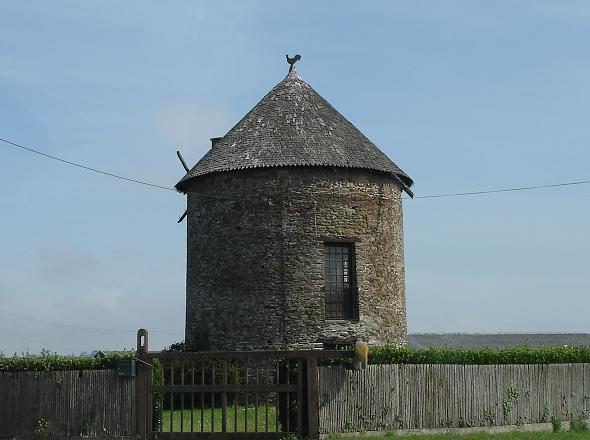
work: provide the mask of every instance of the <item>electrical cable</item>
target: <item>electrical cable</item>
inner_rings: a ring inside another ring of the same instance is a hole
[[[127,330],[93,328],[76,325],[59,323],[41,320],[5,310],[0,309],[0,313],[5,313],[3,314],[32,322],[40,323],[44,325],[67,329],[80,331],[97,334],[108,335],[132,335],[137,333],[137,331]],[[157,330],[155,331],[150,331],[150,334],[178,334],[183,333],[182,331],[172,330]]]
[[[569,186],[576,185],[590,184],[590,180],[583,180],[581,181],[577,181],[561,183],[542,185],[519,187],[497,189],[491,190],[475,191],[458,193],[438,194],[431,195],[415,196],[414,199],[436,198],[465,196],[507,192],[521,191],[537,189],[550,188]]]
[[[0,140],[5,143],[42,156],[58,161],[93,172],[119,179],[131,182],[166,190],[175,191],[175,189],[168,187],[131,178],[126,177],[116,174],[91,167],[67,160],[37,150],[2,138]]]
[[[41,156],[89,171],[126,181],[160,189],[172,191],[177,191],[173,188],[164,186],[123,176],[84,165],[54,156],[26,146],[10,141],[6,139],[0,138],[1,141],[7,144]],[[522,191],[538,189],[563,187],[577,185],[590,184],[590,180],[575,181],[543,185],[502,188],[498,189],[441,194],[421,195],[417,195],[412,198],[417,199],[423,199],[457,197],[470,196],[497,193]],[[136,331],[95,328],[45,321],[23,315],[0,309],[0,312],[10,316],[50,326],[98,334],[109,335],[135,334]],[[217,199],[241,201],[240,199],[199,193],[194,193],[197,195]],[[150,331],[151,334],[178,334],[183,333],[180,331],[166,330],[158,331]]]
[[[130,178],[102,170],[84,165],[42,152],[38,150],[13,142],[6,139],[0,138],[1,141],[9,145],[20,148],[26,151],[46,157],[63,163],[84,169],[88,171],[94,172],[111,177],[156,188],[174,191],[177,189],[136,179]],[[206,198],[225,200],[237,200],[234,198],[224,197],[201,193],[193,193]]]
[[[590,180],[576,181],[542,185],[503,188],[487,190],[440,194],[420,195],[413,196],[413,199],[419,199],[442,198],[480,195],[496,193],[522,191],[538,189],[562,187],[577,185],[590,184]],[[63,163],[108,176],[119,179],[148,186],[173,191],[177,191],[173,188],[164,186],[119,175],[60,158],[20,144],[10,141],[6,139],[0,138],[0,141],[10,145]],[[193,193],[203,197],[224,200],[235,200],[239,201],[239,199],[200,193]]]

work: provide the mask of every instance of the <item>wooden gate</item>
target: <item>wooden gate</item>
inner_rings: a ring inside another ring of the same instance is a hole
[[[142,439],[282,439],[291,434],[301,437],[318,438],[318,357],[349,357],[352,353],[348,351],[260,351],[236,352],[148,352],[148,332],[142,329],[138,333],[137,361],[138,419],[137,432]]]

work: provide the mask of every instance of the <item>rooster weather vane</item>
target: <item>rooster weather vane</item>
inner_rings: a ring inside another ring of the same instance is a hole
[[[301,59],[301,55],[297,54],[292,58],[290,58],[288,54],[286,56],[287,62],[290,66],[289,71],[290,73],[294,68],[294,64]]]

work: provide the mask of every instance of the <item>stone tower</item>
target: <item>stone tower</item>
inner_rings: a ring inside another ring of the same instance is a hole
[[[291,69],[288,75],[277,85],[223,137],[212,139],[212,149],[177,183],[176,188],[187,195],[187,244],[186,343],[196,350],[233,350],[307,348],[348,343],[360,338],[372,344],[405,344],[407,338],[401,191],[410,194],[411,178],[405,173]]]

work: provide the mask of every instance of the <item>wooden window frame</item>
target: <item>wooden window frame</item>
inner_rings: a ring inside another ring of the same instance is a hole
[[[324,291],[324,310],[326,320],[335,321],[341,320],[350,321],[358,321],[358,290],[356,272],[356,262],[355,241],[331,240],[323,242],[324,254],[324,280],[325,284]]]

